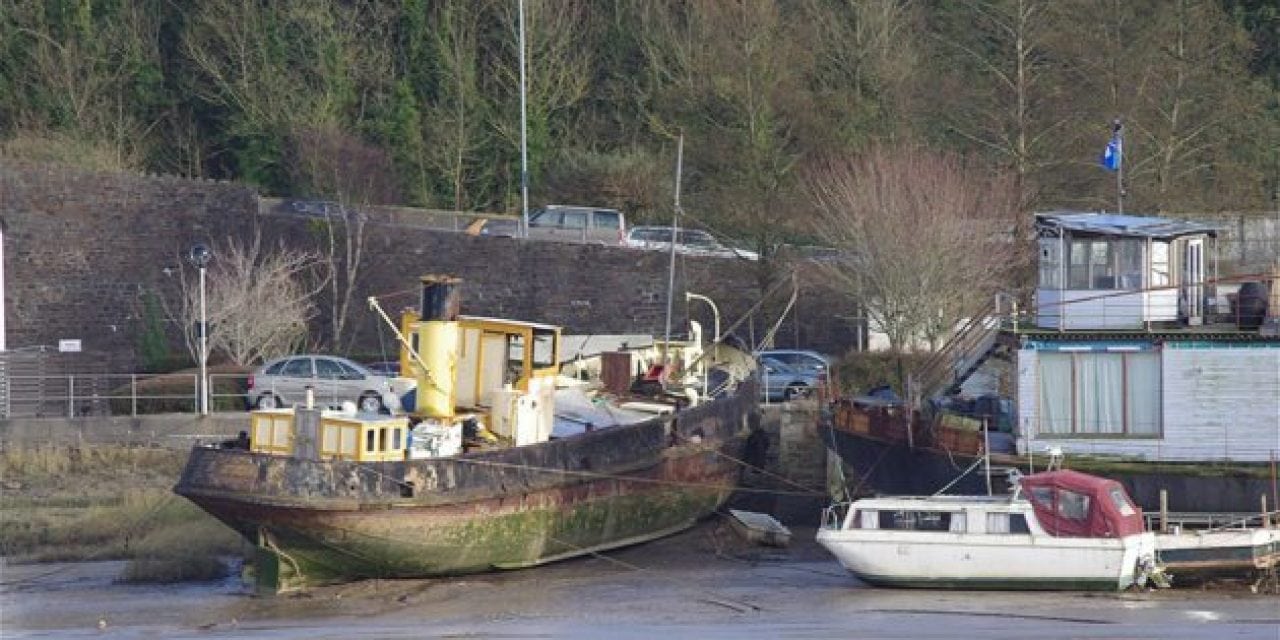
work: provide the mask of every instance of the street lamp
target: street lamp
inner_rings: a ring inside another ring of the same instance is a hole
[[[716,305],[710,298],[696,293],[686,292],[685,297],[687,301],[696,299],[707,303],[713,311],[714,325],[713,343],[718,343],[720,336],[720,314]]]
[[[714,327],[712,343],[714,351],[714,357],[718,358],[718,354],[720,333],[720,314],[717,305],[708,297],[698,294],[686,291],[685,296],[686,302],[696,299],[707,303],[713,311]],[[704,393],[709,393],[707,377],[707,367],[704,361],[702,365],[703,373],[703,389]]]
[[[199,322],[197,326],[197,335],[199,343],[199,408],[202,416],[207,416],[209,411],[209,396],[207,370],[208,350],[208,336],[206,316],[205,294],[206,288],[206,268],[212,257],[211,251],[202,243],[197,243],[189,249],[188,259],[199,271]]]

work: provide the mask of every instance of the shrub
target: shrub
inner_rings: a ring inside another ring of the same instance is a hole
[[[853,393],[863,393],[878,385],[888,384],[901,396],[905,396],[903,378],[915,368],[921,365],[929,354],[901,354],[901,371],[898,365],[898,355],[886,352],[851,352],[841,359],[837,366],[839,380],[844,390]]]

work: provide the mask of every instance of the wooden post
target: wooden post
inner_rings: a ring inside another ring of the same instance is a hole
[[[1159,494],[1160,510],[1160,533],[1168,533],[1168,494],[1166,489],[1161,489]]]
[[[1268,508],[1267,497],[1265,493],[1260,495],[1262,523],[1264,529],[1271,529],[1271,517]]]

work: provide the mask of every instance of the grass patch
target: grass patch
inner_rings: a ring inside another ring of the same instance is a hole
[[[219,577],[227,571],[219,558],[245,553],[249,548],[239,535],[186,500],[171,492],[187,456],[185,451],[118,445],[47,445],[7,448],[0,457],[0,477],[4,488],[0,495],[0,554],[19,562],[35,562],[128,559],[125,580],[168,582]]]
[[[226,576],[228,568],[222,558],[229,556],[246,556],[250,549],[246,542],[234,531],[182,500],[202,517],[194,517],[155,528],[142,537],[130,551],[130,557],[121,580],[129,582],[173,582],[216,579]]]
[[[175,482],[185,462],[188,452],[145,446],[98,444],[41,444],[7,446],[0,455],[0,479],[9,484],[17,483],[24,486],[51,487],[88,480],[92,482],[122,480],[127,484],[136,485],[149,479],[162,477]]]

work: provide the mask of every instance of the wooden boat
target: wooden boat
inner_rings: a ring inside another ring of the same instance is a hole
[[[1051,471],[1019,478],[1015,491],[1007,496],[951,496],[867,498],[827,508],[816,539],[858,578],[873,585],[934,588],[1027,589],[1088,589],[1117,590],[1144,583],[1156,569],[1154,535],[1144,530],[1142,514],[1117,482],[1070,471]]]
[[[666,414],[636,414],[619,424],[581,422],[573,433],[553,432],[559,327],[457,315],[456,279],[425,277],[421,310],[403,319],[402,356],[419,381],[414,415],[386,416],[337,414],[303,407],[288,411],[253,412],[250,448],[195,447],[175,490],[238,531],[257,547],[257,580],[262,591],[279,591],[320,583],[377,577],[424,577],[526,567],[645,541],[682,530],[721,507],[734,488],[740,470],[737,463],[757,397],[753,358],[721,344],[712,375],[689,376],[719,381],[710,394],[687,392],[676,401],[665,398]],[[628,415],[617,408],[602,413]]]
[[[764,546],[785,547],[790,543],[791,530],[768,514],[741,510],[729,509],[731,526],[747,541]]]
[[[1156,534],[1157,556],[1161,564],[1176,577],[1206,577],[1236,575],[1246,576],[1274,570],[1280,565],[1280,531],[1262,528],[1239,528],[1232,529],[1195,530]]]

